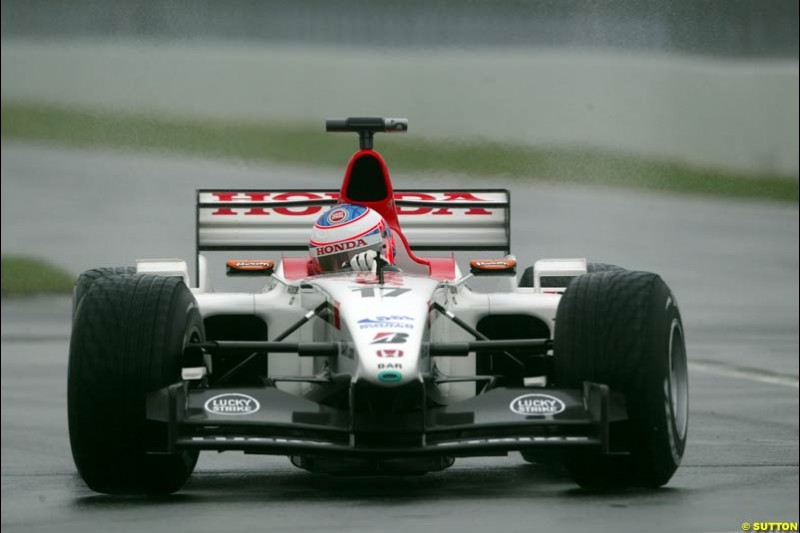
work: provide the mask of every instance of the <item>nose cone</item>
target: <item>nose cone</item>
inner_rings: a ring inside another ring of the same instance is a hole
[[[353,320],[348,322],[359,360],[356,378],[377,385],[387,386],[400,385],[419,379],[420,367],[421,347],[425,331],[428,311],[427,303],[415,302],[412,306],[410,301],[397,313],[386,313],[379,307],[366,306],[354,314]]]
[[[337,283],[332,280],[319,283],[339,302],[340,316],[353,341],[357,361],[354,379],[382,387],[394,387],[421,380],[421,374],[428,366],[421,360],[428,355],[421,348],[427,332],[429,305],[438,282],[429,278],[410,276],[399,273],[387,273],[384,285],[378,285],[374,275],[351,278],[349,283]]]

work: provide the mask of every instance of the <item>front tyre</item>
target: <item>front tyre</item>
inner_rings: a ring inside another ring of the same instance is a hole
[[[587,265],[587,273],[592,273],[610,271],[624,271],[624,268],[613,264],[594,262],[589,262]],[[519,287],[534,287],[534,266],[529,266],[524,271],[519,282]],[[525,451],[521,451],[522,458],[527,462],[534,464],[540,462],[540,454],[537,452]],[[565,279],[564,285],[568,285],[569,281]]]
[[[72,315],[74,319],[78,306],[85,295],[97,280],[110,277],[121,276],[128,276],[136,273],[136,267],[130,266],[120,266],[116,267],[99,267],[88,270],[81,273],[77,280],[73,289],[73,304]]]
[[[181,452],[170,455],[148,455],[148,449],[165,447],[167,437],[166,424],[146,420],[146,397],[148,393],[181,380],[181,359],[185,344],[204,340],[203,323],[194,297],[180,279],[141,275],[98,278],[83,297],[74,320],[70,349],[68,383],[68,413],[70,440],[74,460],[81,477],[93,491],[110,494],[165,494],[178,490],[192,473],[198,457],[198,452]]]
[[[554,379],[558,387],[581,388],[584,381],[602,383],[625,395],[629,421],[612,425],[611,447],[621,447],[630,453],[626,456],[609,456],[597,454],[577,453],[567,457],[567,467],[575,481],[586,488],[605,488],[628,485],[657,487],[667,483],[679,465],[685,449],[688,423],[688,386],[687,363],[682,321],[674,296],[661,278],[653,273],[618,270],[610,270],[579,276],[571,282],[559,304],[554,342]]]

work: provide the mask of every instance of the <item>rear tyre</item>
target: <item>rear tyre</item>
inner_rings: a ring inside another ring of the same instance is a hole
[[[70,439],[73,457],[81,477],[93,491],[110,494],[165,494],[178,490],[192,473],[198,457],[198,452],[184,452],[168,455],[147,455],[149,449],[164,449],[167,443],[167,424],[146,420],[146,397],[148,393],[181,380],[181,359],[185,344],[205,339],[202,320],[194,297],[180,279],[141,275],[98,278],[83,297],[75,317],[70,348],[68,383],[68,415]]]
[[[651,273],[620,270],[609,270],[576,277],[570,284],[560,302],[557,313],[554,346],[554,379],[558,387],[581,388],[584,381],[607,384],[612,390],[625,394],[629,421],[611,425],[611,446],[631,452],[626,456],[610,456],[575,452],[567,457],[567,467],[574,480],[583,487],[599,489],[631,485],[657,487],[667,483],[679,465],[685,449],[688,420],[688,383],[686,354],[681,317],[674,296],[660,277]]]
[[[615,270],[625,270],[625,269],[616,265],[604,263],[587,263],[587,273],[591,273]],[[534,270],[533,266],[529,266],[524,271],[519,282],[519,287],[534,287]]]
[[[99,279],[123,275],[132,275],[136,273],[136,267],[130,266],[119,266],[117,267],[103,267],[91,269],[83,272],[78,278],[73,289],[73,311],[72,315],[74,320],[75,315],[78,305],[90,288],[93,283]]]

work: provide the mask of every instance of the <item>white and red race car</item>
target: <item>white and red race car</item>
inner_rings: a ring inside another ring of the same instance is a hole
[[[286,455],[301,469],[338,474],[411,474],[446,469],[459,457],[495,456],[518,450],[527,461],[563,461],[576,482],[585,487],[662,486],[672,477],[684,452],[688,418],[687,364],[682,324],[676,300],[659,276],[579,259],[541,259],[525,270],[518,283],[515,258],[510,254],[510,210],[508,190],[394,190],[384,159],[372,147],[374,132],[406,131],[404,119],[354,118],[327,122],[327,130],[358,132],[362,148],[351,157],[340,190],[199,190],[197,197],[197,257],[195,277],[182,260],[141,260],[133,267],[102,268],[84,272],[76,284],[68,382],[69,426],[73,457],[87,486],[102,493],[169,493],[181,488],[193,471],[200,450]],[[396,271],[379,264],[375,271],[310,275],[307,256],[284,256],[283,252],[306,251],[312,226],[319,215],[339,202],[368,206],[385,217],[397,243]],[[227,260],[227,273],[232,276],[264,276],[263,288],[249,293],[212,290],[209,279],[217,252],[266,253],[267,259]],[[462,272],[452,252],[499,252],[500,259],[476,259]],[[446,251],[450,255],[426,257],[430,251]]]

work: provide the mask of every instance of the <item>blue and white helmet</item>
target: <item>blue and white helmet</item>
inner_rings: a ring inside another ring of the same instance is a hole
[[[318,272],[334,272],[349,269],[351,259],[362,252],[373,250],[379,253],[383,259],[393,265],[394,260],[394,241],[391,230],[381,215],[368,207],[351,204],[340,204],[323,213],[317,220],[312,230],[309,248],[311,261]]]

